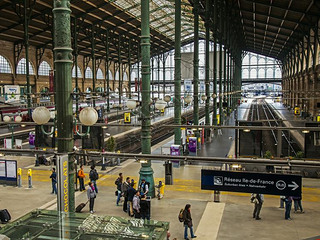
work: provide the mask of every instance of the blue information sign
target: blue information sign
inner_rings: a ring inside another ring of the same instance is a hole
[[[298,175],[290,175],[276,174],[262,173],[244,172],[222,171],[201,169],[201,189],[206,190],[214,190],[234,192],[259,193],[272,195],[295,196],[301,196],[302,177]]]

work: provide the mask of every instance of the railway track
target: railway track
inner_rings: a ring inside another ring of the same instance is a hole
[[[261,121],[263,126],[276,127],[281,125],[281,119],[278,119],[278,117],[271,106],[263,99],[257,99],[253,101],[249,111],[248,120],[253,122],[256,121]],[[264,154],[268,149],[274,157],[277,155],[277,146],[279,143],[278,135],[274,129],[269,131],[262,131],[263,146],[263,150]],[[293,142],[290,138],[288,131],[281,131],[282,142],[283,146],[287,148],[289,153],[296,157],[298,151],[300,150],[297,145],[293,143]]]

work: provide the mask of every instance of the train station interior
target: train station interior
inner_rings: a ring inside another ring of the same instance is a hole
[[[139,0],[1,0],[0,5],[0,239],[141,239],[177,240],[196,238],[201,240],[250,239],[296,239],[313,240],[320,239],[320,78],[320,2],[312,0]],[[130,177],[132,193],[141,195],[128,200],[126,185],[116,181],[121,172],[124,182]],[[97,176],[91,173],[96,168]]]

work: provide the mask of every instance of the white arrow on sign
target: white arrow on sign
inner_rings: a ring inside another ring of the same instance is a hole
[[[292,189],[293,191],[297,189],[299,186],[296,182],[292,181],[293,184],[288,184],[288,187],[292,187]]]

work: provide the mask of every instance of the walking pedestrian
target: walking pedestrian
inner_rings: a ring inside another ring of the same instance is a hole
[[[80,187],[80,191],[85,191],[84,181],[85,175],[83,169],[83,165],[80,165],[80,170],[78,171],[79,183]]]
[[[301,195],[300,197],[293,197],[294,205],[294,213],[298,213],[297,212],[300,208],[300,212],[303,213],[304,213],[304,212],[301,201],[302,199]]]
[[[290,216],[291,209],[292,205],[292,197],[290,196],[286,196],[284,202],[285,200],[285,219],[288,220],[292,220]]]
[[[90,180],[93,184],[97,195],[98,191],[98,190],[96,182],[98,180],[99,176],[96,170],[94,165],[92,165],[91,168],[89,175]]]
[[[150,203],[147,201],[146,196],[146,195],[142,193],[141,195],[140,204],[140,208],[141,218],[145,220],[145,219],[150,220]]]
[[[127,177],[125,182],[122,184],[122,188],[121,190],[124,197],[123,210],[125,212],[127,212],[127,208],[128,196],[128,189],[130,185],[130,177]]]
[[[116,205],[119,206],[120,199],[122,194],[121,187],[122,189],[123,179],[122,173],[119,173],[119,175],[115,182],[115,184],[117,187],[118,194],[117,195]]]
[[[57,181],[57,177],[56,173],[55,168],[52,168],[52,172],[50,176],[52,183],[52,190],[51,194],[57,194],[57,186],[56,188]]]
[[[135,218],[139,218],[141,217],[140,212],[140,192],[138,191],[136,191],[135,196],[133,198],[133,209]]]
[[[189,240],[188,235],[188,227],[190,230],[191,238],[196,238],[193,231],[193,226],[191,214],[191,206],[190,204],[186,204],[183,214],[184,224],[184,239]]]
[[[92,182],[89,182],[87,192],[87,194],[89,202],[89,207],[90,213],[94,213],[93,209],[94,207],[94,203],[96,196],[96,192],[94,186]]]
[[[260,212],[262,207],[263,201],[264,203],[264,198],[263,194],[252,194],[251,197],[251,202],[255,203],[254,204],[253,218],[255,218],[257,220],[261,220],[260,216]]]

